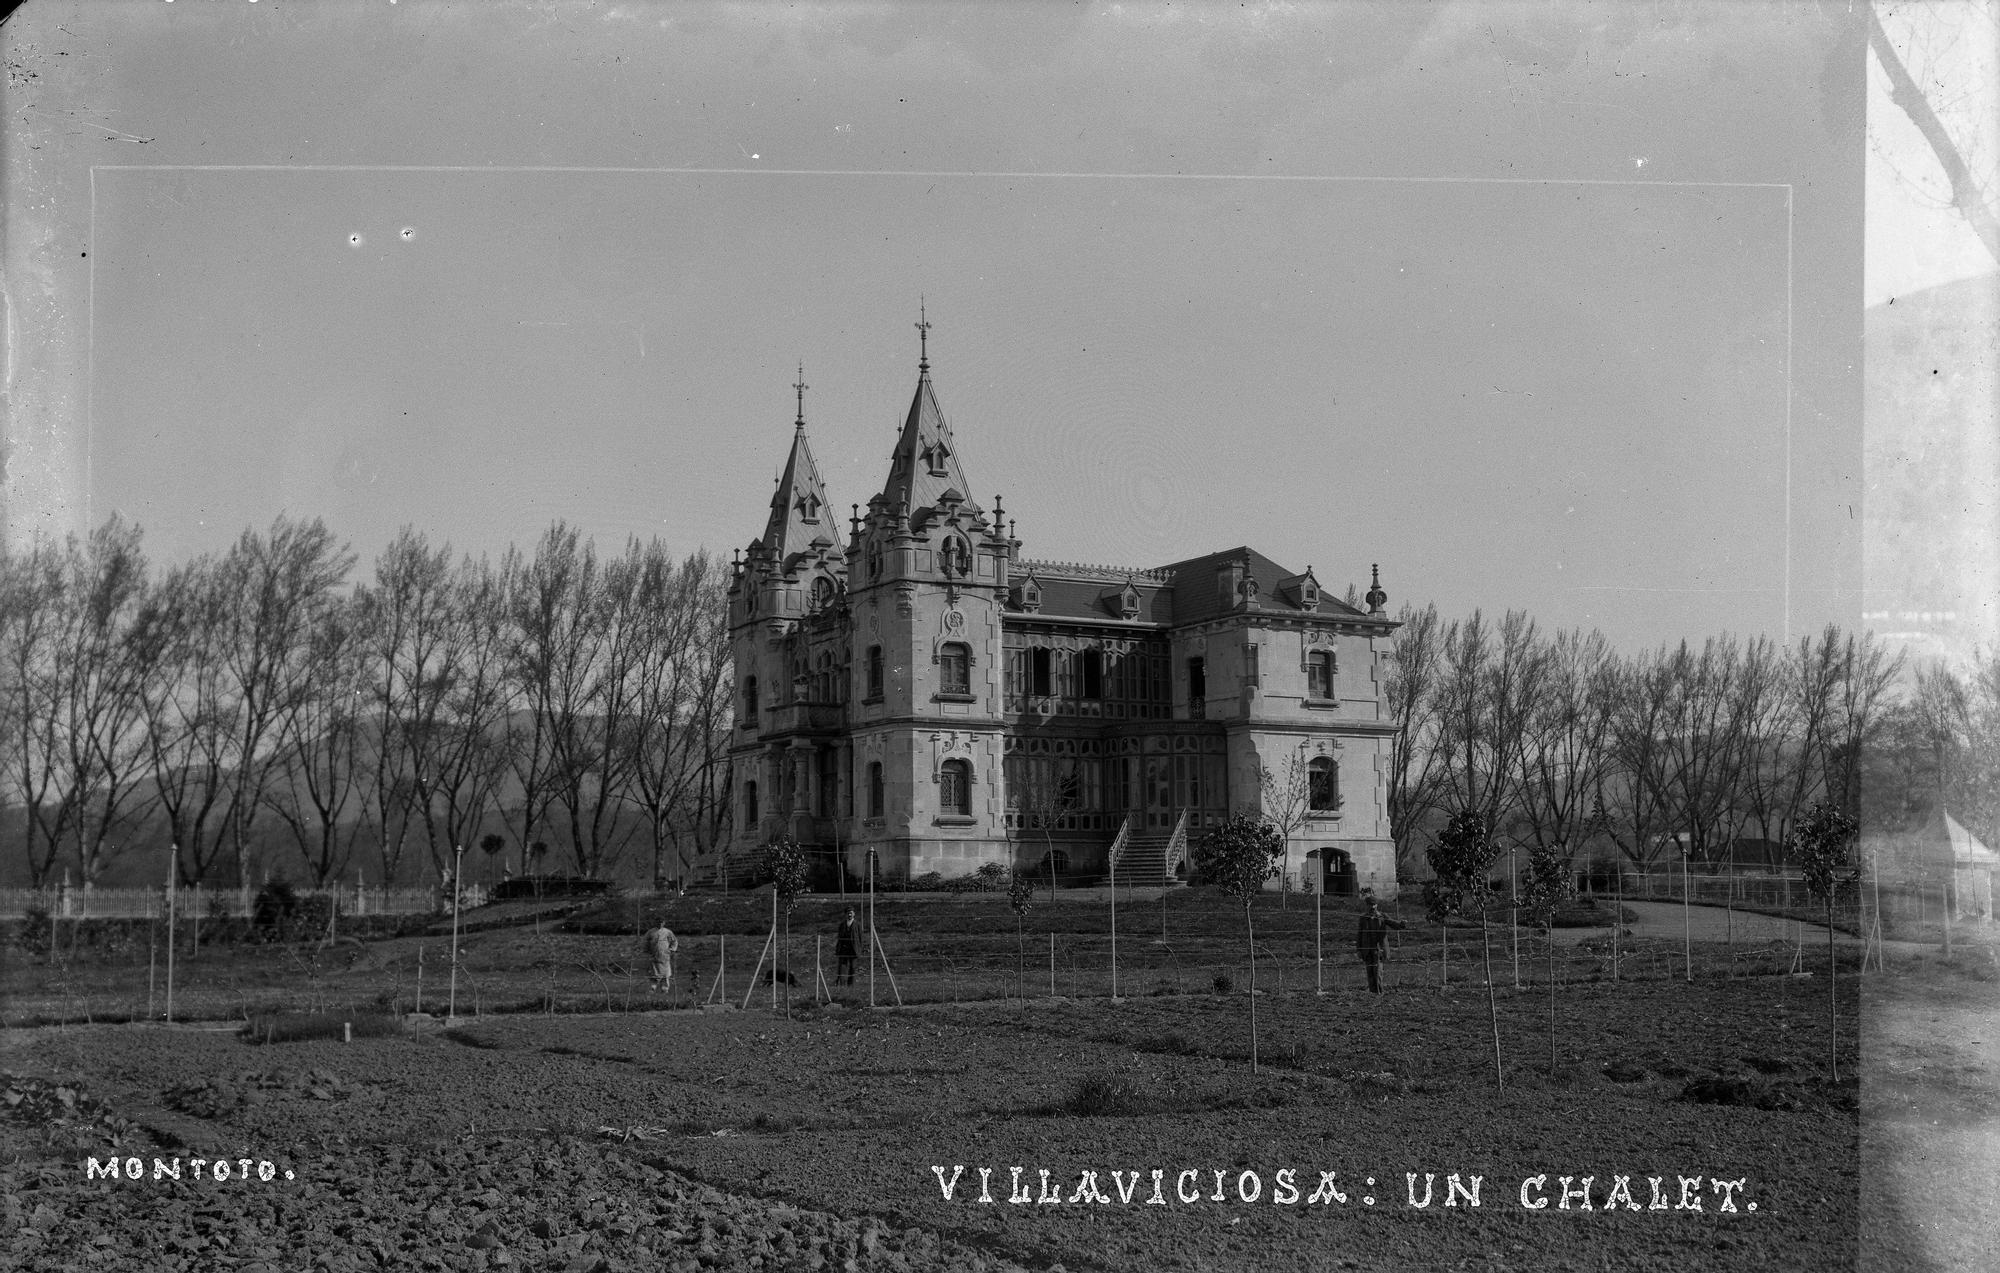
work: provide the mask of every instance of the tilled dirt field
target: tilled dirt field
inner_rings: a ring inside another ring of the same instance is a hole
[[[1496,1092],[1483,993],[1260,997],[1262,1073],[1248,1072],[1246,995],[802,1011],[790,1022],[760,1010],[492,1018],[400,1038],[253,1046],[224,1031],[121,1026],[13,1032],[5,1050],[12,1083],[0,1260],[31,1268],[892,1268],[1313,1269],[1328,1268],[1629,1269],[1849,1267],[1857,1244],[1855,1087],[1825,1084],[1825,1001],[1810,981],[1758,980],[1565,987],[1557,1002],[1558,1073],[1548,1075],[1547,1001],[1537,992],[1500,997],[1507,1088]],[[225,1154],[231,1179],[153,1180],[153,1160]],[[139,1160],[139,1179],[88,1179],[85,1158]],[[241,1179],[244,1159],[272,1163],[273,1180]],[[1609,1203],[1622,1176],[1638,1209]],[[1453,1172],[1480,1197],[1447,1196]],[[1703,1203],[1683,1206],[1683,1176]]]

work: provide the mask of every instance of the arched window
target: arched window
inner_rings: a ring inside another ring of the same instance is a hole
[[[883,561],[883,551],[880,543],[871,541],[866,550],[865,558],[868,577],[871,581],[879,577],[882,571]]]
[[[744,808],[745,820],[745,830],[753,835],[756,831],[760,820],[758,792],[758,784],[752,781],[745,784]]]
[[[969,763],[961,758],[944,761],[940,775],[940,810],[944,815],[971,816],[971,768]]]
[[[759,713],[759,699],[757,679],[753,676],[745,678],[743,689],[744,715],[746,724],[756,725]]]
[[[1337,762],[1327,757],[1316,757],[1308,763],[1308,807],[1315,812],[1333,812],[1338,810],[1340,803]]]
[[[940,552],[940,562],[945,574],[962,577],[971,574],[971,557],[970,550],[965,540],[961,537],[954,535],[946,538]]]
[[[1335,665],[1333,652],[1326,650],[1317,650],[1307,656],[1307,698],[1329,700],[1334,699],[1334,675]]]
[[[963,643],[951,642],[944,645],[940,652],[940,692],[945,694],[971,695],[970,648]]]
[[[813,584],[812,605],[814,610],[823,611],[831,608],[836,598],[836,586],[830,578],[821,575]]]
[[[867,816],[871,818],[880,818],[884,816],[884,775],[882,762],[871,762],[868,768],[868,795]]]
[[[884,659],[882,646],[876,645],[868,649],[866,661],[866,699],[871,700],[880,700],[884,695]]]

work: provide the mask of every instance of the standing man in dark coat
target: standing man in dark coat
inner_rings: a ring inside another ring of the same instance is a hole
[[[849,907],[837,931],[835,952],[837,961],[836,984],[853,985],[858,957],[858,928],[855,911]]]
[[[1372,993],[1380,993],[1379,964],[1385,956],[1387,930],[1405,928],[1405,924],[1382,913],[1376,900],[1371,894],[1359,923],[1358,936],[1359,954],[1367,969],[1368,990]]]

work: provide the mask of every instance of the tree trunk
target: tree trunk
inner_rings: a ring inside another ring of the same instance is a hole
[[[1253,922],[1249,899],[1246,895],[1245,904],[1246,932],[1249,957],[1249,989],[1251,1036],[1251,1054],[1253,1073],[1257,1072],[1259,1067],[1256,1005],[1256,976]]]
[[[1485,914],[1483,909],[1481,915],[1482,947],[1482,958],[1486,981],[1489,1004],[1489,1016],[1493,1039],[1496,1074],[1496,1087],[1504,1088],[1504,1075],[1500,1034],[1498,1026],[1496,997],[1491,971],[1490,948],[1490,936]]]
[[[1556,1030],[1556,998],[1555,991],[1553,923],[1551,921],[1547,938],[1547,950],[1549,1010],[1550,1074],[1554,1077],[1557,1067]]]
[[[1838,1082],[1838,1069],[1837,1054],[1838,1044],[1836,987],[1837,969],[1835,954],[1833,924],[1833,889],[1829,885],[1827,905],[1827,925],[1829,964],[1829,1047],[1830,1072],[1833,1081]]]

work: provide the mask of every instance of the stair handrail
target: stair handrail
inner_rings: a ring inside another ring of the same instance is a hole
[[[1165,869],[1169,878],[1173,877],[1177,869],[1186,862],[1188,853],[1187,836],[1188,810],[1181,809],[1174,830],[1169,838],[1164,858]]]
[[[1115,886],[1116,869],[1126,849],[1129,836],[1130,820],[1129,815],[1121,820],[1120,827],[1108,851],[1107,857],[1110,879]]]

